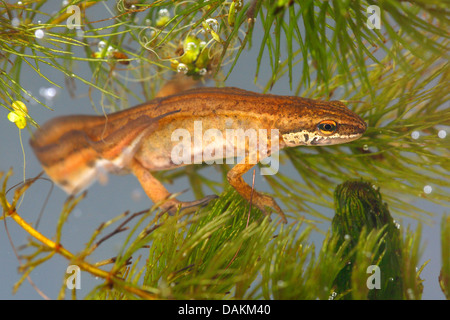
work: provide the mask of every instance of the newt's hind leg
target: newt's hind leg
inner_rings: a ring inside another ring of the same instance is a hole
[[[227,177],[228,182],[235,188],[237,192],[243,196],[247,201],[251,201],[250,200],[252,189],[244,180],[242,176],[249,170],[254,166],[254,164],[244,163],[249,161],[247,158],[240,163],[236,165],[228,172]],[[267,209],[268,207],[274,209],[280,216],[283,223],[287,223],[287,220],[285,214],[272,197],[262,194],[254,190],[252,198],[252,203],[260,209],[265,215],[269,215]]]
[[[180,206],[183,212],[189,212],[197,210],[199,207],[207,205],[211,200],[219,197],[214,194],[198,200],[187,202],[182,202],[174,198],[172,199],[168,199],[171,195],[161,182],[154,178],[149,171],[145,168],[135,159],[133,159],[131,165],[132,171],[139,181],[148,197],[155,203],[164,201],[160,206],[163,210],[167,210],[171,214],[175,214]],[[167,199],[170,200],[163,201]]]

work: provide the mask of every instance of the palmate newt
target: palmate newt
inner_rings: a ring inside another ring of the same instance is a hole
[[[133,173],[138,179],[149,198],[155,203],[164,201],[160,207],[170,210],[193,208],[208,203],[214,196],[190,202],[181,202],[171,196],[161,182],[154,178],[150,172],[173,169],[187,164],[173,161],[173,149],[179,142],[172,137],[175,130],[182,129],[191,134],[192,160],[202,153],[205,147],[215,143],[215,150],[230,148],[237,152],[244,151],[243,160],[236,164],[227,174],[228,181],[245,199],[250,200],[252,189],[243,179],[243,175],[257,163],[272,153],[286,147],[331,145],[345,143],[360,138],[367,128],[366,123],[340,101],[323,101],[297,97],[255,93],[235,88],[198,88],[163,97],[159,97],[135,107],[104,116],[76,115],[59,117],[49,121],[36,131],[30,143],[43,168],[53,181],[69,194],[75,194],[85,189],[104,172],[121,174]],[[242,139],[235,138],[230,142],[220,138],[200,145],[193,143],[200,138],[195,132],[195,123],[201,122],[203,132],[213,129],[224,134],[228,130],[265,130],[257,132],[267,132],[268,152],[256,155],[256,163],[249,158],[255,155],[254,145],[247,141],[242,145]],[[255,191],[251,203],[267,214],[267,208],[275,209],[286,222],[285,215],[273,198]],[[225,153],[209,153],[209,159],[223,158]],[[273,146],[273,132],[278,132],[275,142],[278,146]]]

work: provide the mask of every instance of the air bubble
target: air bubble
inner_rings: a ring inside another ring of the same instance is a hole
[[[432,187],[429,185],[425,185],[427,186],[424,186],[423,190],[426,194],[430,194],[432,191]]]
[[[180,73],[187,74],[187,73],[189,70],[187,66],[188,65],[182,64],[184,63],[179,63],[177,67],[177,72]]]
[[[40,39],[44,38],[45,34],[45,32],[41,29],[37,29],[35,32],[35,37],[39,39]]]
[[[212,18],[210,18],[205,21],[212,30],[217,33],[218,31],[219,24],[217,20]]]
[[[158,27],[162,27],[168,23],[170,19],[170,14],[168,10],[166,9],[161,9],[158,13],[158,17],[156,21],[156,26]]]
[[[197,45],[193,42],[190,42],[186,44],[186,51],[193,51],[197,49]]]
[[[365,151],[368,151],[369,149],[369,147],[366,143],[363,147],[364,152]]]
[[[207,71],[207,69],[205,68],[203,68],[199,70],[199,75],[206,75]]]
[[[170,13],[169,13],[168,9],[160,9],[158,13],[159,17],[170,17]]]
[[[439,138],[444,139],[446,136],[446,131],[444,130],[439,130],[438,135]]]
[[[281,280],[278,280],[277,283],[278,287],[279,287],[281,288],[286,287],[286,285],[287,285],[285,281]]]
[[[418,139],[420,137],[420,133],[418,131],[414,131],[411,133],[411,137],[414,139]]]
[[[104,41],[100,41],[98,44],[98,48],[99,50],[103,50],[105,48],[106,44],[106,42]]]
[[[52,87],[47,88],[43,87],[42,86],[39,90],[39,93],[40,95],[48,100],[51,100],[56,96],[57,92],[56,88]]]
[[[16,17],[11,20],[11,25],[15,28],[17,28],[20,24],[20,20]]]
[[[46,92],[46,98],[47,96],[50,100],[51,99],[55,97],[57,92],[55,88],[51,87],[47,89]]]

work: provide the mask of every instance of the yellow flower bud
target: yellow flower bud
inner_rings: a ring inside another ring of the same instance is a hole
[[[28,114],[28,110],[25,104],[21,101],[14,101],[12,104],[12,106],[13,110],[17,112],[17,111],[25,116]]]
[[[20,129],[22,129],[26,127],[27,123],[26,116],[28,115],[28,111],[26,106],[23,102],[19,101],[14,101],[12,104],[13,111],[8,114],[8,120],[16,124],[16,126]]]

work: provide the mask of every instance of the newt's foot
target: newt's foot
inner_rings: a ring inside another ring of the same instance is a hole
[[[281,220],[283,223],[287,223],[287,219],[284,213],[273,198],[272,197],[255,192],[252,199],[252,204],[259,208],[263,213],[263,214],[269,216],[270,218],[270,212],[268,208],[274,209],[278,214],[280,216]]]
[[[167,210],[167,211],[170,215],[174,215],[178,210],[183,211],[183,213],[188,213],[195,212],[199,207],[203,207],[207,205],[211,200],[216,199],[219,197],[216,195],[210,195],[201,199],[187,202],[182,202],[176,199],[171,199],[165,202],[160,206],[163,210]]]
[[[242,176],[250,169],[254,166],[251,162],[249,155],[247,157],[231,169],[227,174],[227,179],[230,184],[242,197],[246,199],[261,210],[264,214],[270,217],[270,211],[268,211],[268,208],[275,210],[279,215],[283,223],[287,223],[286,217],[284,213],[272,197],[265,195],[261,194],[248,185],[245,181]]]

